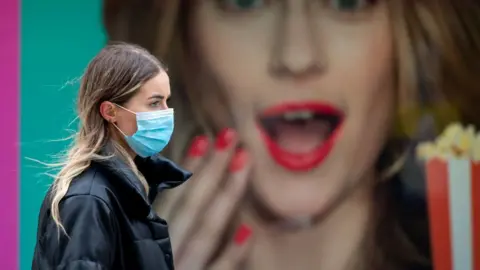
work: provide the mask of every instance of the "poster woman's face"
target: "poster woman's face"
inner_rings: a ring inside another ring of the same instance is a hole
[[[363,179],[374,177],[374,165],[388,135],[394,100],[393,49],[389,14],[386,4],[380,0],[204,0],[198,2],[190,22],[191,36],[190,44],[194,44],[201,60],[218,83],[227,98],[241,139],[255,160],[255,166],[252,184],[255,192],[272,211],[282,216],[291,218],[308,216],[323,212],[354,185]]]

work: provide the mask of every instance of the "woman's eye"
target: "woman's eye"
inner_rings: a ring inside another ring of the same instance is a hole
[[[233,11],[244,12],[264,7],[267,4],[268,0],[217,0],[220,7],[221,8],[227,11]]]
[[[376,0],[327,0],[327,4],[329,7],[341,12],[353,12],[364,9],[370,6],[376,2]]]
[[[156,101],[151,103],[150,102],[150,107],[157,107],[161,105],[161,102],[160,101]]]

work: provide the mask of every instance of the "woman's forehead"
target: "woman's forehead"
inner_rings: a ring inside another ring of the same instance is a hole
[[[138,94],[146,98],[150,98],[158,96],[167,97],[169,97],[171,93],[170,86],[170,82],[169,77],[167,73],[162,71],[154,77],[146,82],[141,88]]]

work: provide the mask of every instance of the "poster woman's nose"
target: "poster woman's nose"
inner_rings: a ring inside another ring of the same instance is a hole
[[[310,17],[307,10],[297,10],[287,8],[279,20],[275,35],[270,66],[270,71],[273,76],[283,77],[288,76],[300,79],[304,79],[316,76],[322,73],[327,66],[326,60],[320,48],[314,23]]]

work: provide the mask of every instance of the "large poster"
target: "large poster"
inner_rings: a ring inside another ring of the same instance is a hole
[[[195,265],[199,270],[217,266],[227,261],[235,265],[227,252],[237,228],[251,227],[254,233],[254,243],[242,258],[246,269],[347,269],[349,264],[364,265],[365,269],[413,268],[430,266],[429,229],[422,164],[417,162],[414,149],[418,141],[431,140],[451,121],[476,122],[472,108],[475,87],[465,82],[473,75],[463,54],[468,46],[470,57],[479,57],[478,41],[471,47],[460,36],[478,35],[468,24],[474,24],[478,9],[444,0],[436,6],[418,1],[340,1],[202,1],[132,2],[105,1],[104,11],[107,33],[110,40],[132,42],[145,47],[167,64],[175,87],[171,102],[177,113],[174,140],[165,154],[179,162],[188,159],[188,150],[221,140],[226,128],[235,133],[239,151],[248,151],[252,168],[247,183],[238,198],[238,209],[227,214],[216,210],[234,178],[228,176],[211,185],[212,192],[201,188],[200,181],[207,185],[213,181],[205,176],[211,169],[215,155],[202,154],[203,163],[193,170],[199,176],[180,192],[167,195],[157,209],[172,225],[173,248],[179,265]],[[457,269],[472,269],[473,257],[454,252],[450,267]],[[200,235],[213,227],[222,237],[206,239]],[[467,243],[463,243],[463,251],[472,249]],[[451,70],[455,62],[461,70]],[[202,205],[193,207],[192,200]]]

